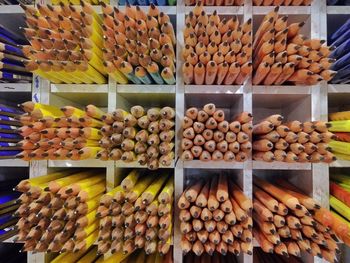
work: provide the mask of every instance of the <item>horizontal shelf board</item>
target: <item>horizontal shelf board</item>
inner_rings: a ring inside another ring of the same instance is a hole
[[[29,167],[29,162],[18,159],[3,159],[5,160],[0,160],[0,167]]]
[[[177,11],[176,5],[174,6],[157,6],[160,11],[160,12],[164,12],[165,14],[172,15],[176,15],[176,11]],[[150,6],[139,6],[144,12],[148,13],[149,7]],[[118,10],[119,8],[121,11],[125,10],[125,6],[118,6]]]
[[[242,162],[233,162],[217,161],[213,161],[205,162],[198,160],[194,160],[190,161],[184,161],[183,164],[183,168],[196,169],[243,169],[244,167],[244,163]]]
[[[0,8],[0,14],[24,14],[24,10],[18,5],[1,5]]]
[[[15,239],[17,235],[15,235],[3,241],[3,243],[14,243],[14,239]],[[18,241],[15,243],[24,243],[24,241]]]
[[[311,170],[311,163],[296,163],[276,162],[269,162],[257,161],[253,161],[253,166],[252,164],[253,169],[267,170]]]
[[[93,168],[106,167],[113,161],[104,161],[92,159],[93,160],[81,160],[77,161],[67,160],[49,160],[48,163],[48,167],[54,168],[55,167],[68,167],[66,168],[73,167],[88,167]]]
[[[345,168],[346,167],[350,167],[350,161],[348,160],[338,160],[329,164],[330,167],[341,167],[339,168],[343,167]]]
[[[311,13],[311,7],[309,6],[281,6],[279,9],[279,13],[280,15],[284,14],[297,15],[307,15]],[[273,10],[276,7],[272,6],[253,6],[253,14],[258,15],[265,15],[269,12]]]
[[[120,93],[156,93],[171,94],[175,94],[176,92],[176,85],[121,85],[117,84],[117,92]]]
[[[328,93],[350,93],[350,85],[348,84],[328,84]]]
[[[327,6],[327,14],[350,14],[350,6]]]
[[[30,83],[0,83],[0,92],[26,92],[30,93],[32,90],[32,84]]]
[[[244,11],[244,10],[243,6],[204,6],[203,9],[204,9],[206,13],[210,14],[214,12],[216,10],[219,15],[231,15],[231,16],[235,14],[236,15],[243,15]],[[185,9],[185,13],[187,14],[191,11],[193,10],[194,6],[186,6]]]
[[[54,93],[108,93],[108,84],[83,84],[85,85],[77,84],[51,84],[51,92]]]
[[[121,161],[116,161],[115,164],[116,168],[147,168],[147,165],[141,165],[137,162],[136,161],[128,163]],[[173,160],[170,166],[164,166],[160,165],[159,168],[164,169],[172,169],[176,166],[175,165]]]
[[[253,86],[252,89],[252,93],[255,94],[311,94],[312,92],[312,86]]]
[[[185,93],[190,94],[243,94],[243,86],[237,85],[185,85]]]

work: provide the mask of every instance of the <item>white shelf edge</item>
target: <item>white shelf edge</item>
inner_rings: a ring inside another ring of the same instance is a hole
[[[282,15],[282,14],[297,15],[307,15],[311,14],[311,7],[309,6],[280,6],[279,10],[279,14]],[[273,10],[276,7],[272,6],[253,6],[253,15],[265,15],[269,12]]]
[[[191,161],[184,161],[183,164],[183,168],[188,169],[244,169],[244,163],[242,162],[234,162],[216,161],[212,161],[206,162],[198,160],[193,160]]]
[[[77,84],[51,84],[51,93],[108,93],[108,84],[83,84],[85,85]]]
[[[103,161],[92,159],[88,160],[80,160],[76,161],[70,160],[48,160],[48,167],[53,168],[58,167],[77,168],[101,168],[107,167],[111,161]]]
[[[207,14],[211,14],[212,13],[216,10],[219,15],[243,15],[244,11],[244,7],[242,6],[203,6],[203,8]],[[191,11],[193,10],[194,6],[185,6],[185,14],[187,14]]]
[[[243,94],[243,90],[244,86],[236,85],[185,85],[185,94]]]
[[[350,14],[350,6],[327,6],[327,14]]]
[[[157,6],[160,11],[160,12],[164,12],[165,14],[172,15],[176,15],[177,11],[177,9],[176,5],[174,6]],[[149,7],[150,6],[139,6],[144,12],[148,13]],[[121,11],[125,10],[125,6],[118,6],[118,10],[119,8]]]
[[[18,159],[3,159],[5,160],[0,160],[0,167],[29,167],[29,162]]]
[[[336,160],[336,161],[329,164],[330,167],[338,167],[343,168],[341,167],[347,168],[345,167],[350,167],[350,161],[348,160]]]
[[[14,242],[14,238],[15,239],[17,235],[15,235],[1,242],[6,243],[24,243],[24,241],[20,241]]]
[[[154,93],[171,94],[175,94],[176,92],[176,85],[119,85],[118,83],[117,88],[117,93]]]
[[[276,162],[269,162],[257,161],[253,161],[252,169],[259,170],[257,169],[264,170],[310,170],[313,168],[312,167],[311,163],[296,163]]]
[[[115,167],[118,168],[147,168],[147,165],[141,165],[137,162],[136,161],[128,163],[121,161],[116,161],[115,163]],[[173,160],[170,166],[167,166],[159,165],[160,170],[161,169],[173,169],[175,167],[175,163],[174,160]]]
[[[348,84],[328,84],[328,92],[329,94],[340,93],[350,93],[350,85]]]
[[[313,86],[252,86],[252,94],[288,94],[292,95],[303,94],[312,94],[312,92]]]
[[[0,8],[0,14],[24,14],[24,10],[18,5],[1,5]]]
[[[32,84],[30,83],[0,83],[0,92],[28,92],[28,93],[32,91]]]

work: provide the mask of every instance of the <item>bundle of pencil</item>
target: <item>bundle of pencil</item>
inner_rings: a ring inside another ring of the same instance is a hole
[[[253,0],[253,5],[258,6],[310,6],[312,0]]]
[[[350,19],[343,24],[340,28],[329,37],[329,42],[334,49],[330,55],[330,57],[336,61],[332,64],[331,69],[338,72],[337,73],[331,82],[339,84],[346,84],[350,83],[350,69],[349,62],[350,58],[349,51],[350,23]]]
[[[289,257],[288,258],[277,254],[273,254],[265,253],[262,249],[257,247],[257,248],[254,249],[253,260],[254,263],[300,263],[304,262],[300,258],[289,255]]]
[[[32,75],[25,67],[23,61],[25,60],[25,56],[21,50],[23,45],[28,44],[27,40],[21,36],[0,24],[0,82],[12,83],[23,82],[32,82]]]
[[[183,152],[181,156],[181,160],[188,161],[198,159],[202,161],[217,161],[221,160],[230,161],[238,161],[240,162],[248,160],[249,155],[252,149],[252,145],[250,140],[252,131],[252,114],[247,112],[243,112],[234,118],[234,121],[230,123],[225,120],[225,113],[223,109],[216,108],[215,104],[211,103],[205,105],[202,109],[192,107],[186,110],[185,116],[183,120],[183,137],[181,145]]]
[[[153,4],[150,5],[147,15],[139,6],[134,7],[127,4],[123,13],[119,8],[104,4],[102,5],[104,23],[102,27],[103,31],[104,43],[103,55],[105,70],[119,83],[124,84],[128,83],[139,84],[167,84],[171,85],[175,84],[175,48],[176,40],[173,26],[168,15],[159,11],[158,7]]]
[[[197,257],[205,253],[212,255],[215,251],[223,255],[230,253],[238,256],[241,252],[252,255],[253,251],[252,238],[252,230],[253,224],[251,215],[252,205],[252,201],[245,196],[241,189],[225,175],[223,174],[211,178],[196,180],[189,185],[179,198],[178,202],[178,206],[181,210],[179,214],[180,224],[180,230],[183,235],[181,241],[181,247],[184,255],[192,250]]]
[[[20,181],[18,180],[4,179],[0,181],[0,241],[3,241],[15,235],[18,232],[14,229],[14,225],[17,223],[18,219],[17,217],[13,217],[13,214],[19,206],[16,201],[20,194],[12,191],[13,187]]]
[[[343,111],[341,112],[335,112],[329,114],[329,118],[331,127],[328,129],[335,134],[333,140],[329,144],[337,158],[345,160],[350,160],[350,111]]]
[[[331,214],[337,219],[348,226],[348,229],[336,234],[343,240],[346,245],[350,246],[350,212],[349,214],[350,208],[350,177],[346,174],[330,174],[330,198],[329,202],[332,209]]]
[[[94,10],[92,6],[86,2],[81,1],[79,5],[68,5],[61,2],[59,6],[44,5],[28,6],[22,5],[26,16],[26,23],[28,27],[23,29],[25,34],[31,45],[23,46],[22,51],[29,60],[24,61],[26,69],[54,83],[79,83],[89,84],[94,83],[101,84],[106,83],[106,72],[103,65],[102,56],[103,41],[102,20]]]
[[[152,4],[160,6],[175,6],[176,4],[176,0],[120,0],[118,1],[119,5],[119,6],[123,6],[127,4],[127,3],[131,5],[148,6],[146,5]]]
[[[84,2],[91,4],[92,5],[101,5],[103,3],[109,3],[109,1],[107,0],[88,0]],[[74,5],[78,5],[80,4],[80,0],[68,0],[63,2],[66,4]],[[54,0],[50,2],[54,5],[61,5],[62,3],[62,1],[58,0]]]
[[[137,161],[141,165],[147,165],[148,169],[154,170],[159,168],[159,165],[166,166],[170,166],[174,158],[174,148],[175,124],[174,120],[175,116],[175,111],[172,107],[154,108],[150,108],[147,110],[139,105],[130,108],[130,113],[121,109],[116,109],[113,113],[104,115],[105,124],[101,129],[103,136],[100,141],[100,146],[104,148],[101,152],[99,152],[97,157],[103,160],[109,159],[118,161],[129,162]]]
[[[0,159],[13,159],[20,152],[21,148],[16,144],[24,138],[19,134],[19,130],[22,125],[18,118],[24,113],[16,104],[6,101],[0,99]]]
[[[253,159],[259,161],[271,162],[276,161],[292,163],[297,162],[308,162],[315,163],[324,162],[329,163],[335,161],[337,157],[330,151],[334,148],[330,141],[336,136],[328,130],[331,124],[323,121],[306,122],[302,123],[298,121],[291,121],[283,123],[284,117],[278,114],[275,114],[268,117],[261,121],[253,127]]]
[[[343,238],[340,234],[344,233],[344,226],[349,230],[348,226],[332,216],[331,212],[326,209],[321,207],[317,202],[303,193],[294,185],[282,179],[277,179],[276,184],[272,184],[255,176],[253,177],[254,186],[253,190],[254,198],[253,204],[254,210],[253,214],[254,224],[254,237],[260,245],[261,249],[266,253],[275,253],[284,256],[290,255],[300,257],[302,252],[306,252],[324,259],[330,262],[337,262],[337,255],[340,251],[337,246],[338,238]]]
[[[45,159],[54,160],[60,160],[69,159],[73,160],[96,159],[97,153],[104,149],[99,146],[99,141],[102,137],[100,129],[104,124],[101,117],[106,113],[93,105],[89,105],[83,110],[70,106],[59,108],[49,105],[29,101],[21,104],[22,109],[27,113],[21,116],[20,120],[24,126],[19,129],[19,133],[25,138],[17,144],[24,150],[15,156],[24,160],[41,160]]]
[[[87,262],[85,263],[92,262],[104,262],[103,260],[103,256],[101,256],[97,255],[97,247],[95,246],[91,246],[88,250],[80,251],[76,253],[70,252],[61,253],[49,262],[52,263],[59,263],[63,262],[68,263],[74,263]]]
[[[185,84],[208,85],[216,84],[221,85],[243,84],[250,75],[252,71],[252,65],[251,61],[252,53],[252,21],[251,19],[240,25],[240,22],[236,15],[230,18],[221,18],[215,10],[210,16],[204,10],[200,1],[186,17],[186,25],[183,31],[185,46],[181,55],[185,61],[182,68],[183,79]]]
[[[185,0],[185,5],[187,6],[191,6],[197,4],[207,6],[241,6],[244,4],[244,0]]]
[[[254,53],[253,56],[253,67],[254,69],[252,81],[253,85],[279,85],[291,83],[297,85],[313,85],[323,80],[328,81],[332,79],[337,72],[330,69],[334,60],[329,57],[334,48],[324,45],[325,40],[315,39],[309,39],[299,32],[302,27],[305,23],[304,22],[288,24],[288,16],[278,16],[279,7],[277,7],[266,15],[255,35],[253,46]]]
[[[87,171],[66,170],[34,178],[23,180],[14,189],[22,193],[18,200],[20,206],[13,215],[21,217],[15,227],[19,231],[15,241],[24,241],[23,251],[48,252],[79,252],[86,251],[97,240],[99,221],[96,217],[97,209],[101,195],[105,192],[105,173],[100,170],[91,169]]]
[[[98,238],[98,253],[103,254],[109,251],[113,254],[122,252],[125,255],[129,254],[138,249],[144,250],[147,255],[158,253],[162,256],[168,253],[172,244],[173,214],[173,205],[174,177],[165,173],[159,174],[144,172],[135,169],[130,172],[121,182],[118,186],[101,197],[99,206],[97,210],[97,217],[101,219]]]
[[[228,253],[225,255],[223,255],[217,252],[215,252],[211,255],[205,253],[201,254],[203,255],[197,256],[192,252],[190,252],[184,256],[184,263],[192,263],[197,261],[195,260],[199,260],[196,262],[217,263],[223,263],[228,262],[233,263],[237,263],[239,262],[237,258],[234,254],[230,253]]]

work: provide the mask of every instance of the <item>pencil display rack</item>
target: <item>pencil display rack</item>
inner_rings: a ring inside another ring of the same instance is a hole
[[[159,6],[159,9],[170,16],[176,33],[176,85],[119,85],[111,78],[104,85],[54,84],[35,75],[31,84],[16,84],[0,83],[0,98],[17,102],[29,100],[59,106],[69,105],[78,107],[93,104],[108,112],[118,108],[129,109],[132,105],[140,104],[144,106],[170,106],[176,108],[176,117],[175,160],[169,169],[173,170],[175,181],[175,203],[191,179],[215,175],[224,172],[234,179],[248,197],[252,197],[253,174],[273,182],[275,177],[284,177],[288,178],[325,207],[329,207],[329,169],[340,169],[348,172],[350,161],[339,160],[331,164],[290,163],[274,162],[270,163],[250,160],[243,162],[203,162],[196,160],[185,162],[179,159],[182,134],[181,122],[187,107],[201,107],[206,103],[215,103],[218,108],[224,109],[229,121],[238,113],[243,111],[252,112],[254,117],[253,124],[272,114],[282,114],[286,121],[296,119],[301,121],[326,120],[328,112],[350,109],[350,85],[336,85],[323,82],[313,86],[252,86],[250,77],[243,86],[191,85],[184,85],[182,77],[182,58],[181,53],[184,46],[182,31],[185,27],[185,17],[194,7],[185,6],[184,0],[178,0],[176,6]],[[327,0],[313,0],[311,6],[294,6],[280,7],[279,15],[289,15],[289,22],[307,21],[302,33],[311,38],[325,39],[350,17],[350,7],[326,5]],[[108,190],[120,182],[120,177],[129,168],[145,168],[134,162],[126,164],[121,162],[93,160],[73,161],[33,161],[29,163],[19,160],[0,161],[0,170],[7,176],[8,167],[18,167],[31,177],[36,177],[59,168],[105,168]],[[205,6],[206,13],[211,13],[215,10],[221,15],[238,15],[242,22],[252,18],[254,33],[265,15],[275,7],[253,6],[252,0],[245,0],[244,6]],[[24,11],[17,5],[1,5],[0,10],[0,22],[18,32],[18,27],[24,25]],[[174,217],[173,259],[177,263],[183,263],[183,258],[180,245],[181,236],[178,216],[179,210],[176,205]],[[33,254],[28,251],[28,263],[40,263],[49,262],[50,255],[39,253]],[[301,259],[305,262],[323,262],[321,259],[304,254]],[[239,262],[249,263],[253,262],[253,256],[242,254],[239,258]],[[100,6],[94,6],[95,10],[100,14],[102,13]],[[346,254],[344,249],[343,255],[344,263]],[[147,11],[149,7],[140,7]],[[254,246],[258,246],[258,242],[254,242]]]

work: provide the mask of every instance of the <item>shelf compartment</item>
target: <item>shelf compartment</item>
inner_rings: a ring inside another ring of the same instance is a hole
[[[184,90],[185,94],[243,94],[244,86],[234,85],[185,85],[185,89]]]
[[[312,91],[313,87],[311,86],[265,86],[261,85],[263,86],[253,86],[252,89],[252,93],[255,94],[272,94],[270,95],[277,94],[312,94]]]
[[[253,109],[254,123],[259,123],[257,122],[273,114],[280,114],[285,117],[284,122],[291,120],[307,121],[311,120],[311,94],[268,94],[262,93],[260,94],[253,94]]]
[[[94,167],[99,168],[101,167],[104,168],[110,165],[111,162],[114,162],[112,161],[103,161],[91,159],[89,160],[80,160],[76,161],[70,160],[49,160],[48,163],[48,167],[53,168],[57,168],[59,167],[64,168],[62,167],[71,168],[96,168]]]
[[[138,93],[154,93],[175,94],[176,92],[176,85],[121,85],[117,84],[117,93],[131,93],[129,94]]]
[[[183,167],[186,169],[244,169],[244,162],[233,162],[217,161],[213,161],[205,162],[198,160],[194,160],[190,161],[184,161],[183,163]]]
[[[269,162],[257,161],[253,161],[252,168],[253,166],[253,170],[311,170],[312,166],[311,163],[296,163],[276,162]]]

